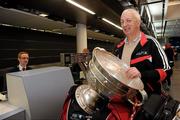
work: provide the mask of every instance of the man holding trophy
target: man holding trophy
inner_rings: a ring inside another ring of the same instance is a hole
[[[89,63],[85,72],[87,81],[86,84],[76,85],[71,88],[64,104],[63,112],[61,115],[61,120],[152,120],[152,118],[147,118],[146,116],[136,113],[143,111],[149,113],[145,109],[141,109],[141,106],[148,101],[148,95],[149,97],[153,94],[161,94],[161,83],[166,77],[170,68],[167,61],[167,57],[157,41],[153,38],[144,34],[144,33],[140,31],[140,25],[141,21],[139,13],[134,9],[127,9],[123,11],[120,19],[123,30],[126,36],[126,38],[119,43],[114,50],[113,54],[109,52],[102,48],[95,48],[92,54],[92,58]],[[156,120],[162,120],[161,118]]]

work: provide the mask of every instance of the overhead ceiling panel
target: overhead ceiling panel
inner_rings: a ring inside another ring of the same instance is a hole
[[[1,17],[0,22],[2,24],[7,24],[17,26],[23,27],[32,28],[43,30],[47,30],[52,31],[55,29],[61,29],[69,27],[72,27],[72,25],[58,21],[51,20],[46,18],[42,17],[29,13],[14,9],[9,9],[0,7],[0,19]]]
[[[102,17],[104,17],[118,25],[120,25],[119,18],[123,9],[129,5],[135,4],[131,1],[136,1],[137,5],[140,1],[140,5],[147,6],[150,11],[151,16],[152,14],[153,21],[147,20],[145,21],[149,21],[154,24],[155,28],[156,31],[159,35],[163,33],[164,29],[161,28],[166,27],[168,27],[172,19],[179,19],[179,17],[177,17],[180,6],[177,4],[179,0],[169,0],[169,5],[167,0],[165,0],[165,7],[164,11],[165,17],[164,21],[165,20],[167,24],[162,26],[162,11],[163,1],[157,0],[121,0],[73,0],[81,4],[90,9],[96,13],[95,15],[92,15],[68,3],[64,0],[0,0],[0,4],[2,3],[3,6],[16,9],[22,10],[31,13],[36,14],[36,10],[42,12],[44,12],[48,14],[48,19],[43,19],[42,22],[38,15],[33,19],[29,19],[31,15],[24,17],[23,15],[21,16],[16,17],[14,16],[18,16],[14,14],[12,18],[14,21],[7,20],[7,22],[5,19],[7,16],[3,14],[3,16],[1,15],[2,20],[0,19],[1,22],[15,24],[14,20],[15,21],[16,21],[18,25],[32,27],[36,26],[39,29],[46,29],[54,31],[60,31],[64,29],[62,25],[60,25],[59,21],[62,21],[67,22],[63,24],[71,25],[69,26],[64,26],[65,28],[67,27],[73,28],[78,23],[86,24],[88,29],[94,30],[98,29],[101,33],[109,35],[114,35],[117,37],[124,37],[122,30],[120,30],[108,24],[101,20]],[[144,27],[150,26],[150,24],[148,23],[144,23]],[[174,35],[175,31],[174,33],[168,33],[165,31],[166,36],[170,34]],[[23,21],[19,19],[22,18],[27,21]],[[174,3],[170,5],[171,2],[176,2],[174,5]],[[1,14],[4,11],[0,11]],[[145,31],[149,29],[148,27],[148,29],[144,29]],[[166,16],[166,11],[167,11],[167,15]],[[146,19],[148,18],[144,18],[142,19]],[[171,29],[175,29],[174,27]]]
[[[70,4],[64,0],[12,0],[4,0],[2,1],[8,1],[6,2],[10,4],[9,5],[8,7],[14,7],[24,9],[29,9],[30,11],[37,10],[48,13],[49,14],[48,18],[57,20],[61,20],[63,19],[68,23],[69,23],[74,26],[75,26],[76,23],[80,23],[85,24],[87,25],[89,29],[94,29],[96,28],[100,30],[100,32],[103,31],[103,33],[108,34],[114,34],[114,35],[119,37],[123,37],[123,34],[121,30],[117,29],[114,27],[108,27],[112,25],[104,25],[104,23],[101,19],[102,17],[106,17],[109,20],[119,25],[119,15],[106,4],[104,4],[103,0],[73,0],[75,1],[78,3],[79,3],[90,9],[96,13],[96,15],[92,15]]]
[[[71,25],[60,21],[56,21],[52,20],[42,17],[29,13],[14,9],[11,9],[0,7],[0,24],[5,24],[20,27],[31,28],[39,30],[50,31],[56,33],[61,33],[65,35],[76,36],[76,27],[74,27]],[[87,37],[90,38],[94,39],[99,40],[111,42],[116,42],[120,40],[119,38],[113,37],[109,35],[104,34],[95,32],[91,30],[87,30]]]

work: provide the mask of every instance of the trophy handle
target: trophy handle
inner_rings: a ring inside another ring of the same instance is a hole
[[[148,96],[145,90],[139,90],[140,93],[142,97],[142,101],[139,103],[135,102],[128,98],[128,100],[132,105],[137,106],[141,106],[143,103],[144,105],[144,103],[148,98]]]
[[[96,109],[97,101],[101,98],[102,98],[94,89],[93,90],[91,86],[87,85],[83,84],[85,85],[82,85],[78,86],[75,92],[75,97],[78,104],[83,110],[89,114],[92,114]]]

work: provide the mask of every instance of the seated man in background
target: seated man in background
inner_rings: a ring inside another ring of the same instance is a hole
[[[29,70],[32,68],[27,66],[29,61],[29,53],[24,51],[22,51],[18,53],[18,60],[19,64],[16,66],[9,68],[8,68],[4,70],[2,78],[1,78],[3,82],[2,90],[0,91],[7,91],[6,80],[6,73],[15,72]]]
[[[21,71],[30,70],[31,68],[27,66],[29,61],[29,53],[24,51],[22,51],[18,53],[18,57],[19,65],[12,68],[9,72],[14,72]]]

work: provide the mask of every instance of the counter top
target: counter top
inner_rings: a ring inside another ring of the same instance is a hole
[[[16,106],[12,105],[7,101],[0,101],[0,120],[4,119],[17,114],[21,112],[22,112],[26,111],[22,108],[20,108]]]

